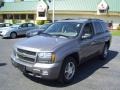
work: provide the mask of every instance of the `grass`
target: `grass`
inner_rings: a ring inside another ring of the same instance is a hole
[[[112,34],[112,36],[120,36],[120,30],[110,30]]]

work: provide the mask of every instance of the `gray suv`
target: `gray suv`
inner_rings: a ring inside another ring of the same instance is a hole
[[[100,56],[102,60],[106,59],[108,55],[108,50],[110,46],[111,40],[111,35],[108,30],[107,24],[102,20],[94,19],[82,19],[78,20],[66,20],[58,21],[53,24],[46,30],[44,32],[37,36],[35,36],[25,40],[17,42],[14,46],[13,50],[13,54],[11,56],[12,64],[23,72],[34,76],[46,79],[55,79],[59,80],[64,83],[70,83],[74,78],[78,66],[91,58],[95,56]]]

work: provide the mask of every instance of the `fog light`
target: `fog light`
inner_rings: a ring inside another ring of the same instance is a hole
[[[42,75],[48,75],[48,71],[42,71]]]

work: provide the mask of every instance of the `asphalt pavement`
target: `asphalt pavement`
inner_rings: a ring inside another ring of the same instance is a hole
[[[22,74],[19,70],[13,67],[11,63],[10,56],[12,52],[12,48],[15,42],[26,38],[22,37],[24,38],[10,39],[4,39],[0,38],[0,90],[120,90],[120,37],[113,37],[109,53],[109,56],[107,60],[106,61],[102,61],[98,58],[95,58],[83,64],[79,67],[79,70],[75,77],[75,79],[73,82],[73,83],[66,85],[61,84],[56,81],[43,80],[38,78],[35,78],[31,76],[27,76]]]

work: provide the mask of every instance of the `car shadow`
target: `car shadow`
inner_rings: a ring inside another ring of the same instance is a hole
[[[24,35],[20,36],[18,36],[15,38],[14,39],[26,38],[26,36]],[[1,38],[4,39],[13,39],[9,37],[4,37],[6,38]]]
[[[0,63],[0,68],[2,66],[6,66],[8,64],[4,63]]]
[[[53,80],[55,81],[41,79],[39,78],[34,77],[29,75],[25,75],[27,78],[37,83],[45,85],[52,87],[63,88],[61,87],[66,87],[72,85],[73,85],[80,82],[81,81],[86,79],[90,76],[97,70],[101,68],[106,69],[110,68],[106,66],[103,66],[108,63],[112,60],[117,56],[118,52],[114,51],[109,51],[109,54],[107,59],[105,60],[101,60],[97,57],[88,61],[83,64],[82,63],[78,69],[78,71],[73,82],[69,84],[62,84],[57,81]]]

